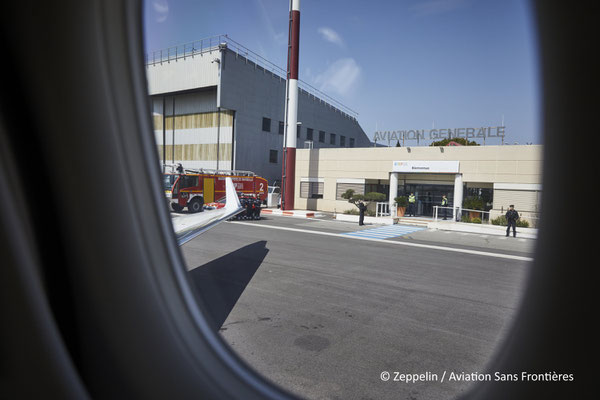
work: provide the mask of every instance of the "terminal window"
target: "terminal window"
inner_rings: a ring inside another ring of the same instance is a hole
[[[277,163],[278,161],[278,151],[276,150],[270,150],[269,157],[269,162],[272,163]]]
[[[323,195],[324,183],[322,182],[300,182],[300,197],[305,198],[322,199]]]
[[[337,183],[336,190],[336,200],[347,200],[342,197],[342,196],[348,189],[354,190],[355,194],[365,195],[365,184],[363,183]]]
[[[306,136],[306,140],[308,140],[312,141],[313,139],[313,129],[311,128],[307,128]]]
[[[271,124],[271,119],[269,118],[263,117],[262,122],[262,131],[269,132],[270,132]]]
[[[285,134],[284,133],[284,123],[283,121],[279,121],[279,132],[277,132],[281,135]]]
[[[331,145],[335,145],[336,143],[336,135],[332,133],[331,135],[330,133],[330,143]]]
[[[319,142],[324,143],[325,141],[325,132],[323,131],[319,131]]]
[[[354,138],[350,138],[349,141],[349,147],[352,148],[353,148],[355,144],[355,140]]]
[[[340,137],[340,147],[345,147],[346,145],[346,137],[342,135]]]

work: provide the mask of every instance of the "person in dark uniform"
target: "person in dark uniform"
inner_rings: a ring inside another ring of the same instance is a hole
[[[442,195],[441,206],[442,207],[441,210],[443,218],[443,220],[447,220],[447,210],[446,208],[448,204],[448,201],[446,195],[444,195],[446,194]]]
[[[260,218],[261,202],[259,197],[257,196],[256,196],[252,199],[253,207],[252,219],[255,220],[259,220]]]
[[[506,237],[508,237],[511,226],[512,226],[513,232],[513,237],[516,237],[516,221],[520,218],[518,212],[514,209],[514,205],[510,205],[508,210],[505,216],[507,221],[507,224]]]
[[[248,219],[248,200],[247,195],[243,194],[240,198],[240,204],[243,209],[244,210],[235,216],[240,220],[244,220]]]
[[[359,224],[360,226],[364,225],[364,216],[366,209],[367,211],[367,207],[361,200],[357,206],[359,209]]]
[[[257,197],[255,201],[256,208],[255,213],[255,218],[256,220],[260,220],[261,218],[261,201],[259,197]]]
[[[184,170],[181,163],[178,163],[177,166],[176,170],[178,174],[183,174],[184,172]]]

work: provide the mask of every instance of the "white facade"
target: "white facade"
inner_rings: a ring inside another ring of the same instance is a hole
[[[188,57],[175,60],[149,64],[146,69],[149,93],[152,95],[158,94],[178,92],[208,87],[216,87],[219,83],[219,63],[214,60],[220,58],[220,52],[217,47],[215,50]]]
[[[514,204],[517,210],[534,219],[539,215],[542,189],[542,145],[506,145],[500,146],[400,147],[376,147],[361,149],[336,149],[298,150],[296,162],[297,185],[295,204],[297,208],[341,213],[355,207],[340,196],[348,187],[358,193],[377,191],[385,194],[391,204],[398,193],[415,188],[426,188],[420,194],[424,206],[440,205],[440,193],[446,194],[450,200],[450,206],[462,206],[462,201],[473,193],[485,192],[493,202],[489,205],[491,218],[504,213],[510,204]],[[310,186],[304,182],[320,182],[320,186]],[[430,189],[431,199],[427,198]]]

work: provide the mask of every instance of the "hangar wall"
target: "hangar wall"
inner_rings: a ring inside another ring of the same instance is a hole
[[[158,63],[153,57],[146,65],[149,93],[152,100],[155,136],[159,157],[168,164],[181,162],[186,168],[212,168],[250,170],[266,178],[270,184],[281,179],[282,169],[283,131],[280,127],[284,120],[285,94],[286,87],[285,72],[256,55],[234,42],[228,43],[229,38],[220,36],[217,46],[206,48],[199,54],[169,58]],[[298,148],[303,148],[307,140],[315,148],[352,147],[370,146],[371,142],[360,126],[354,115],[350,115],[322,98],[300,89],[298,119],[302,123],[298,130]]]

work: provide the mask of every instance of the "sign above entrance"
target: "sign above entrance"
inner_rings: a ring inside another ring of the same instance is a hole
[[[410,161],[394,161],[392,172],[419,173],[459,173],[459,161],[416,161],[412,160]]]

